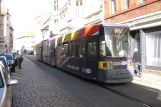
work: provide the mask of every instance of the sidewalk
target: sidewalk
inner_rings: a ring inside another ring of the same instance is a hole
[[[161,76],[157,76],[152,74],[144,73],[143,73],[141,78],[136,76],[134,78],[133,83],[139,84],[142,85],[153,88],[160,90],[161,90]]]

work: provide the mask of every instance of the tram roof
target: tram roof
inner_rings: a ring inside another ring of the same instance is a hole
[[[113,26],[122,27],[129,27],[129,25],[125,24],[101,24],[100,25],[104,26],[108,26],[115,27]]]
[[[100,32],[100,27],[102,26],[106,26],[107,28],[107,26],[111,27],[109,26],[114,27],[130,27],[128,25],[120,24],[91,24],[93,25],[88,25],[74,31],[68,33],[64,35],[59,37],[58,42],[59,43],[63,43],[74,40],[83,38],[89,36],[96,35],[100,33],[99,30]]]
[[[106,26],[111,27],[130,27],[128,25],[124,24],[111,24],[105,23],[107,24],[93,24],[84,26],[78,29],[72,30],[74,31],[69,31],[69,32],[63,35],[64,36],[68,35],[75,32],[79,31],[90,26],[104,26],[108,27]]]
[[[58,43],[63,43],[65,42],[74,40],[86,37],[87,36],[94,35],[98,33],[99,33],[99,29],[101,26],[108,27],[129,27],[128,25],[122,24],[93,24],[91,25],[87,25],[81,28],[77,29],[74,30],[67,33],[63,35],[58,35],[48,39],[48,40],[57,39],[58,39]]]

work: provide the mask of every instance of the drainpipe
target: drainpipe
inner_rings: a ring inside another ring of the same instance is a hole
[[[101,11],[102,16],[101,14],[102,24],[104,24],[104,13],[105,15],[104,11],[105,13],[104,9],[105,11],[104,6],[105,0],[101,0],[101,5],[102,3],[101,7],[102,5],[102,13]]]

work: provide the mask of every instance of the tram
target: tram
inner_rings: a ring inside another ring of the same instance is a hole
[[[116,83],[131,82],[133,79],[133,70],[131,58],[132,55],[130,50],[130,42],[131,38],[130,33],[129,26],[125,25],[115,24],[95,24],[93,25],[89,25],[82,28],[73,32],[71,32],[63,36],[57,36],[51,39],[46,40],[37,45],[36,54],[36,58],[41,61],[50,65],[71,73],[84,78],[91,80],[107,83]]]

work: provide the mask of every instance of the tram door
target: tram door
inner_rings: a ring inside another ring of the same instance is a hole
[[[87,47],[86,45],[87,50],[86,57],[86,69],[89,69],[85,71],[87,72],[86,73],[90,76],[94,78],[96,78],[97,73],[98,69],[98,41],[97,37],[99,36],[95,36],[93,37],[89,37],[87,41]]]
[[[55,50],[55,43],[54,45],[55,42],[54,41],[56,40],[52,39],[49,41],[49,52],[48,57],[49,55],[48,63],[53,66],[55,66],[55,53],[54,48]]]
[[[43,61],[43,42],[45,41],[42,41],[40,45],[41,46],[40,50],[41,52],[41,56],[40,61]]]

